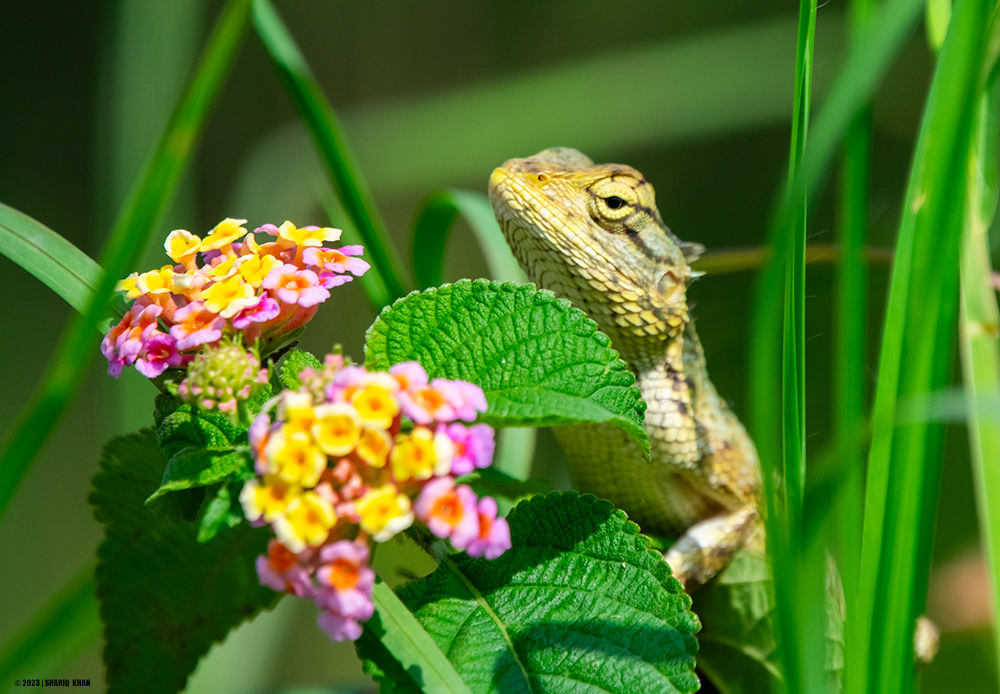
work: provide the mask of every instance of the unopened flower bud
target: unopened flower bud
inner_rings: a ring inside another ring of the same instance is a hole
[[[196,356],[189,367],[187,376],[178,387],[178,393],[182,399],[209,410],[214,409],[224,412],[235,413],[239,402],[249,400],[267,381],[267,370],[261,368],[258,356],[235,343],[223,343],[216,346],[209,346]]]

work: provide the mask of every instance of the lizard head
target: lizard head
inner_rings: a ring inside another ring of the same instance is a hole
[[[687,262],[697,256],[700,247],[680,242],[664,224],[655,204],[654,189],[641,173],[628,166],[616,164],[596,165],[578,150],[554,147],[529,158],[508,160],[490,176],[489,193],[495,215],[512,250],[531,281],[566,298],[589,314],[612,338],[619,350],[650,343],[651,335],[666,340],[679,334],[688,318],[686,288],[693,275]]]

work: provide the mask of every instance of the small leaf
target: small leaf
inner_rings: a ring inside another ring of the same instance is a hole
[[[488,467],[473,472],[458,479],[459,483],[468,484],[480,497],[486,495],[514,500],[530,497],[539,494],[547,494],[553,490],[551,483],[545,480],[535,478],[523,480],[511,476],[493,467]]]
[[[209,500],[204,507],[198,530],[197,541],[203,543],[210,541],[223,529],[236,527],[244,520],[238,499],[243,480],[235,482],[226,482],[206,491],[206,496]]]
[[[368,331],[365,352],[367,368],[378,370],[406,360],[418,360],[431,376],[466,380],[482,386],[490,407],[481,420],[496,426],[552,426],[609,421],[621,427],[640,443],[645,456],[649,457],[649,442],[642,422],[645,406],[630,370],[610,346],[610,341],[585,314],[547,291],[508,283],[463,280],[450,285],[411,294],[385,309]]]
[[[397,594],[440,647],[474,694],[489,692],[694,692],[700,686],[694,672],[695,634],[701,625],[689,610],[690,601],[659,554],[649,550],[649,542],[623,512],[590,495],[568,492],[536,497],[517,506],[509,516],[513,548],[496,560],[472,559],[463,554],[447,557],[432,575],[399,588]],[[368,672],[379,681],[382,692],[416,692],[420,689],[367,628],[356,646]]]
[[[99,548],[96,581],[105,638],[103,657],[107,672],[108,692],[174,693],[182,689],[201,656],[235,626],[276,603],[280,595],[259,584],[254,566],[256,556],[265,552],[270,533],[267,528],[252,528],[247,524],[220,531],[210,542],[198,544],[195,525],[176,525],[155,516],[143,502],[157,488],[167,463],[150,429],[112,440],[105,446],[90,498],[96,519],[105,526],[105,537]]]
[[[191,446],[183,449],[170,458],[160,486],[150,498],[150,502],[170,492],[205,486],[220,482],[234,474],[243,473],[252,467],[249,457],[249,450],[246,446],[221,450],[211,450]]]
[[[161,394],[156,397],[154,417],[158,442],[165,456],[170,459],[185,449],[191,447],[218,451],[232,448],[235,443],[246,443],[246,430],[233,423],[227,414],[209,411],[184,402],[172,395]]]
[[[311,353],[303,350],[293,349],[283,358],[280,368],[280,381],[284,389],[296,390],[303,384],[299,375],[305,368],[311,368],[317,371],[323,369],[323,363]]]

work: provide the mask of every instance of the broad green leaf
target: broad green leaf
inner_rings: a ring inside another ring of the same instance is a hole
[[[292,105],[308,130],[339,198],[365,243],[366,256],[370,257],[373,269],[382,279],[390,294],[390,300],[405,294],[405,280],[402,269],[369,189],[351,151],[342,127],[298,47],[272,4],[267,0],[251,0],[253,25]]]
[[[493,279],[523,283],[528,281],[509,248],[497,223],[489,200],[484,194],[458,190],[448,190],[435,193],[426,198],[419,206],[412,237],[412,256],[414,276],[421,290],[436,286],[444,282],[443,267],[448,238],[455,219],[460,215],[465,218],[477,240],[485,258]]]
[[[474,694],[532,692],[695,692],[699,685],[693,666],[699,622],[689,610],[690,601],[659,554],[649,549],[649,542],[621,510],[592,496],[567,491],[522,502],[509,515],[513,548],[496,560],[472,559],[463,554],[447,557],[432,575],[398,588],[397,594],[439,645]],[[368,629],[358,641],[358,652],[384,692],[418,692],[415,683]]]
[[[103,276],[101,268],[88,256],[71,243],[43,224],[16,209],[0,203],[0,251],[54,291],[78,312],[82,313],[86,308]]]
[[[611,347],[608,339],[585,314],[551,293],[533,286],[465,279],[450,285],[411,294],[385,309],[368,331],[365,350],[366,368],[380,370],[402,361],[417,360],[431,376],[467,380],[483,387],[490,409],[480,419],[496,426],[552,426],[598,422],[614,422],[637,440],[648,459],[650,446],[642,422],[645,406],[630,370]]]
[[[275,604],[280,595],[259,584],[254,566],[256,556],[265,552],[270,533],[267,528],[251,528],[247,523],[218,533],[211,542],[199,544],[195,525],[180,525],[158,518],[143,503],[157,488],[167,463],[151,430],[113,439],[106,445],[90,497],[96,519],[105,526],[105,537],[99,548],[96,578],[101,617],[105,625],[104,659],[109,692],[171,693],[181,690],[200,658],[234,626]]]
[[[168,203],[202,131],[240,46],[247,22],[247,0],[231,0],[224,8],[208,39],[202,56],[145,170],[120,214],[100,259],[100,264],[106,271],[81,317],[72,322],[58,349],[45,381],[0,446],[0,517],[4,511],[34,457],[63,413],[80,384],[97,345],[93,334],[106,312],[106,303],[112,296],[116,281],[133,269],[161,213]]]

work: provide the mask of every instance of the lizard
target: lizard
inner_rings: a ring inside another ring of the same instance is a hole
[[[575,488],[607,499],[626,512],[646,532],[677,539],[664,556],[675,577],[690,590],[709,580],[747,541],[763,542],[759,513],[760,468],[756,450],[746,430],[712,385],[687,299],[687,287],[697,275],[689,265],[704,249],[698,244],[681,242],[666,226],[656,206],[654,188],[638,170],[621,164],[599,164],[570,148],[552,148],[528,158],[510,159],[491,173],[488,192],[495,215],[509,246],[530,281],[568,300],[596,322],[634,374],[647,407],[644,420],[651,447],[651,462],[647,462],[637,441],[611,423],[564,426],[553,430],[565,451]]]

